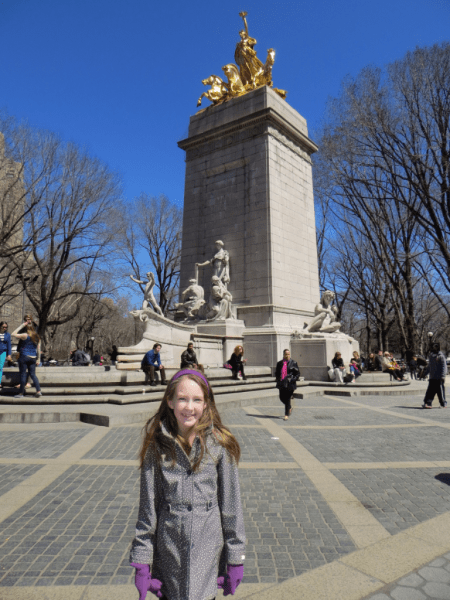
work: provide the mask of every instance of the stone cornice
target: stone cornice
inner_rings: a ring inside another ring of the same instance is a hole
[[[178,142],[178,146],[182,149],[186,151],[190,150],[200,145],[214,141],[224,137],[232,135],[244,129],[271,125],[296,144],[310,156],[319,149],[316,144],[300,131],[291,125],[278,113],[273,108],[269,107],[253,113],[249,116],[244,117],[202,133],[185,139]],[[269,133],[268,130],[260,133]]]

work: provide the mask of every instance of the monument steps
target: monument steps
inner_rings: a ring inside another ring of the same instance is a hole
[[[142,386],[136,390],[127,391],[121,390],[116,391],[115,388],[106,391],[102,388],[95,391],[83,389],[64,390],[60,388],[49,388],[44,391],[42,396],[38,398],[32,397],[35,392],[34,388],[28,388],[26,396],[17,399],[11,396],[0,396],[0,404],[11,404],[15,405],[32,404],[75,404],[98,403],[126,404],[161,401],[163,397],[165,386],[152,387],[148,386]],[[215,397],[226,394],[270,389],[275,390],[275,379],[269,380],[264,380],[258,383],[234,381],[215,390]]]
[[[5,387],[5,384],[12,386],[17,382],[19,372],[10,370],[3,379],[3,389],[0,398],[0,405],[48,405],[65,404],[69,405],[96,404],[111,404],[122,405],[161,401],[166,387],[161,385],[154,386],[144,383],[145,376],[143,371],[125,373],[103,367],[63,367],[61,368],[39,368],[37,373],[41,384],[42,397],[34,398],[35,391],[33,387],[27,389],[24,398],[13,398],[19,391],[14,387]],[[206,374],[213,387],[216,397],[237,392],[243,393],[267,390],[275,390],[275,382],[270,367],[248,367],[248,380],[232,380],[231,371],[221,368],[206,368]],[[166,373],[169,379],[178,370],[174,368],[167,368]]]

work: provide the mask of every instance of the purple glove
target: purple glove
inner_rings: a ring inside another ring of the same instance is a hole
[[[147,591],[149,591],[161,599],[163,593],[160,591],[162,586],[162,582],[156,579],[152,579],[149,565],[140,564],[136,563],[130,563],[132,567],[136,567],[135,580],[135,585],[139,593],[139,600],[145,600]]]
[[[224,593],[223,594],[224,596],[231,595],[235,594],[236,589],[243,579],[244,569],[244,565],[227,565],[227,576],[223,588]]]
[[[222,589],[222,591],[224,587],[224,583],[225,577],[221,576],[217,578],[217,585],[218,589]]]

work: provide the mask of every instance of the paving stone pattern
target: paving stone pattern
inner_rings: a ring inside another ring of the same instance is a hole
[[[365,600],[450,600],[450,553],[439,558],[435,559],[425,566],[404,577],[393,584],[387,586],[373,595],[368,596]]]
[[[56,458],[85,436],[89,431],[89,429],[83,429],[69,430],[65,429],[60,431],[53,430],[50,435],[48,431],[19,431],[15,432],[7,431],[2,432],[0,438],[0,457],[5,458]]]
[[[0,550],[1,559],[0,586],[85,585],[125,584],[132,582],[132,571],[128,564],[128,553],[135,529],[139,490],[137,469],[132,467],[94,466],[74,466],[3,523]],[[264,470],[240,469],[240,476],[247,537],[245,582],[277,582],[329,562],[354,549],[353,543],[323,499],[306,476],[299,470]]]
[[[450,423],[450,408],[441,409],[438,401],[435,399],[432,406],[432,410],[422,408],[423,402],[423,397],[421,397],[416,405],[410,406],[406,406],[394,405],[388,408],[390,411],[399,415],[405,415],[422,418],[426,418],[428,420],[445,423]],[[448,398],[449,404],[450,406],[450,398]]]
[[[413,469],[393,469],[389,470],[381,469],[359,470],[332,470],[333,474],[342,482],[390,533],[394,535],[400,531],[437,516],[450,510],[450,474],[434,467]]]
[[[246,428],[241,428],[234,426],[231,431],[235,436],[241,447],[241,461],[246,462],[294,462],[292,457],[285,448],[281,445],[279,441],[272,438],[271,434],[266,429],[254,428],[256,429]]]
[[[281,581],[332,561],[355,549],[351,539],[325,501],[306,475],[301,470],[279,469],[263,469],[255,470],[240,469],[241,490],[247,539],[244,583],[264,583]]]
[[[225,409],[227,410],[219,409],[219,410],[222,421],[225,425],[229,426],[246,424],[247,425],[260,425],[255,419],[256,415],[252,414],[252,410],[244,408],[235,408],[233,409]]]
[[[0,465],[0,495],[4,494],[29,477],[43,467],[40,465]]]
[[[361,425],[382,425],[393,424],[397,425],[404,424],[411,424],[411,421],[400,417],[392,416],[379,413],[365,409],[358,409],[350,410],[339,407],[333,408],[304,408],[300,407],[294,409],[291,416],[284,426],[298,425],[309,426],[332,425],[330,426]]]
[[[427,427],[425,428],[400,428],[395,430],[389,429],[367,429],[362,433],[358,430],[321,430],[320,434],[316,431],[290,429],[289,433],[302,444],[317,458],[323,462],[380,462],[403,461],[430,461],[444,459],[450,455],[450,435],[446,429],[435,427]]]
[[[134,427],[117,427],[108,432],[104,438],[86,454],[83,458],[88,459],[101,459],[130,460],[137,460],[139,450],[142,440],[142,425]]]
[[[132,573],[128,561],[129,547],[135,531],[139,489],[139,471],[133,467],[97,466],[73,466],[51,485],[2,523],[2,536],[0,540],[1,569],[0,574],[0,586],[65,585],[127,584],[132,582]]]

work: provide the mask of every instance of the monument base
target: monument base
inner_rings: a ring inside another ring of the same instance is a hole
[[[141,341],[135,346],[118,348],[119,355],[117,365],[118,369],[139,369],[143,357],[148,351],[152,349],[155,343],[160,343],[162,346],[160,354],[162,364],[166,366],[175,366],[179,364],[181,353],[186,349],[188,344],[191,340],[191,334],[195,332],[195,327],[179,324],[159,315],[151,310],[142,310],[130,311],[135,318],[145,322],[146,328]]]
[[[204,323],[197,324],[197,335],[194,335],[195,341],[194,345],[200,363],[209,366],[222,366],[230,357],[237,345],[243,345],[243,332],[245,328],[245,323],[241,320],[228,319]],[[260,363],[252,363],[255,365]]]
[[[323,334],[319,337],[312,334],[310,338],[296,339],[290,339],[291,356],[299,365],[302,377],[307,381],[329,381],[328,371],[332,366],[332,361],[336,352],[340,352],[347,369],[354,351],[359,351],[359,345],[357,341],[352,338],[341,333],[327,335]]]

